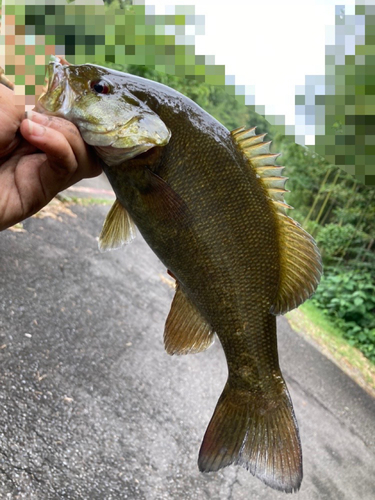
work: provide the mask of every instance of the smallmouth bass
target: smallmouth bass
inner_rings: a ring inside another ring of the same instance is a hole
[[[169,355],[201,352],[211,345],[216,332],[224,350],[228,366],[228,379],[203,439],[198,462],[200,471],[216,471],[231,464],[240,464],[272,488],[287,492],[298,491],[302,480],[302,454],[298,429],[290,397],[279,367],[276,332],[276,316],[298,306],[313,294],[319,282],[322,270],[320,255],[313,238],[286,214],[287,206],[283,200],[285,178],[280,175],[283,167],[276,165],[278,155],[269,153],[270,142],[264,142],[264,134],[256,135],[255,129],[240,128],[231,132],[189,99],[171,88],[142,78],[89,64],[73,66],[56,61],[49,64],[47,89],[39,99],[36,110],[68,119],[78,127],[85,142],[94,147],[117,198],[105,221],[100,238],[101,250],[118,247],[134,238],[136,225],[146,241],[176,280],[176,293],[165,325],[164,342]]]

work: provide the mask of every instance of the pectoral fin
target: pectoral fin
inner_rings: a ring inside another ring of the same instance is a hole
[[[140,186],[139,190],[143,203],[162,220],[178,220],[182,223],[188,221],[189,212],[186,204],[180,196],[173,189],[167,182],[158,175],[147,168],[144,174],[144,180]]]
[[[113,249],[116,249],[131,242],[136,237],[136,227],[130,216],[126,210],[117,199],[109,212],[104,223],[99,239],[99,250],[102,252]]]
[[[212,343],[214,339],[214,334],[212,328],[202,316],[196,307],[186,295],[177,283],[176,293],[171,306],[171,309],[166,322],[164,336],[164,341],[166,352],[171,355],[176,354],[198,353],[208,348]]]

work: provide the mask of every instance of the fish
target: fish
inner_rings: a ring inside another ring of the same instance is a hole
[[[284,201],[286,177],[281,175],[283,168],[276,163],[279,155],[270,152],[270,142],[254,128],[241,127],[230,131],[190,99],[168,86],[133,75],[92,64],[70,65],[56,58],[48,67],[46,87],[37,104],[36,111],[63,117],[77,126],[85,142],[94,148],[116,195],[116,200],[104,223],[99,242],[100,250],[115,249],[133,240],[137,228],[176,282],[176,290],[164,329],[164,345],[168,354],[199,353],[208,348],[217,335],[224,351],[228,367],[228,378],[205,433],[199,453],[198,466],[201,472],[216,471],[231,464],[243,466],[271,488],[289,493],[299,490],[303,476],[301,441],[291,399],[278,361],[276,317],[300,305],[315,292],[322,273],[321,257],[314,239],[286,213],[290,207]]]

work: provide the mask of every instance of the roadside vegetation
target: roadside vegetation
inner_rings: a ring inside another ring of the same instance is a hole
[[[293,329],[307,340],[312,342],[322,353],[336,364],[365,390],[375,398],[375,364],[358,349],[348,343],[343,334],[343,331],[335,325],[323,311],[315,306],[310,299],[298,308],[287,313],[286,317]]]

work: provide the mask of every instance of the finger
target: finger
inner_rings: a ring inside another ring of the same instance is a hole
[[[80,171],[82,178],[89,177],[93,177],[100,174],[102,170],[100,166],[100,161],[92,148],[88,147],[82,138],[77,127],[69,121],[63,118],[30,111],[27,114],[27,118],[32,120],[32,121],[53,129],[64,135],[70,144],[80,166]]]
[[[91,177],[101,174],[101,169],[98,158],[91,149],[85,144],[76,127],[70,122],[62,118],[42,114],[34,112],[27,112],[28,119],[21,126],[21,133],[27,140],[45,152],[55,168],[60,167],[74,173],[74,182],[86,177]],[[74,155],[76,161],[72,160]]]
[[[20,123],[24,117],[24,110],[21,110],[20,106],[15,106],[15,96],[14,92],[5,86],[0,84],[0,110],[8,120],[15,120],[18,129]]]
[[[48,176],[54,185],[53,189],[55,189],[55,184],[62,185],[69,183],[76,172],[78,168],[78,161],[68,141],[64,135],[54,129],[43,126],[26,119],[21,123],[21,132],[25,139],[42,151],[46,154],[50,172]]]
[[[48,201],[59,192],[79,181],[84,177],[83,173],[89,169],[81,167],[69,142],[65,136],[58,131],[51,128],[40,125],[27,119],[21,123],[21,132],[24,138],[46,154],[46,161],[39,165],[39,177],[41,186],[46,200]],[[83,155],[80,159],[81,163],[89,161]]]
[[[0,125],[1,123],[0,132],[0,158],[2,158],[11,152],[18,144],[20,139],[17,135],[17,131],[23,118],[24,113],[19,106],[16,106],[14,100],[14,92],[10,90],[3,85],[0,85]]]
[[[87,153],[87,148],[76,126],[68,120],[62,118],[40,113],[33,111],[29,111],[25,113],[25,117],[35,123],[55,130],[63,134],[66,138],[74,151],[79,157]],[[33,130],[32,124],[27,127],[29,131]],[[37,130],[38,126],[33,128]]]

